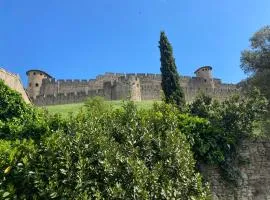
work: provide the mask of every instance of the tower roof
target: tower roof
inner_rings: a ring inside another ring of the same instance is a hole
[[[208,69],[212,70],[212,67],[210,66],[204,66],[199,68],[194,72],[195,74],[202,69]]]
[[[26,73],[27,76],[30,72],[36,72],[45,74],[48,78],[54,78],[52,76],[45,72],[41,70],[35,69],[31,69],[33,70],[28,70]]]

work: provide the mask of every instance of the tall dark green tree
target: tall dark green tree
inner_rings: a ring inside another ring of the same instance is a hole
[[[162,84],[161,82],[162,87],[165,97],[165,102],[168,103],[174,103],[180,107],[181,110],[184,107],[185,103],[185,99],[183,90],[180,85],[180,77],[177,71],[177,69],[173,55],[173,50],[171,45],[165,33],[165,32],[162,31],[160,35],[160,37],[159,46],[161,58],[160,56],[161,65],[161,69],[160,67],[162,78]]]

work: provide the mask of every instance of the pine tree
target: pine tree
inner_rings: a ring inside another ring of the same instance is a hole
[[[162,81],[161,85],[165,96],[165,102],[168,103],[173,103],[179,106],[180,110],[184,107],[185,103],[185,99],[183,90],[180,85],[180,77],[177,71],[177,69],[173,55],[173,50],[171,45],[167,37],[163,31],[162,31],[160,35],[160,39],[159,43],[161,67],[160,69],[161,71]]]

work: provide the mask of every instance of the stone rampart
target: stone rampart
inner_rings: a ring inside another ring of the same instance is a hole
[[[97,90],[103,90],[103,96],[107,99],[113,100],[128,99],[132,93],[133,99],[150,100],[160,100],[162,95],[161,80],[161,74],[141,73],[114,73],[106,72],[105,74],[96,76],[96,79],[82,80],[73,80],[69,79],[65,80],[56,80],[52,78],[48,79],[43,79],[40,89],[40,96],[45,97],[52,94],[54,97],[53,104],[66,102],[70,99],[70,103],[74,103],[74,100],[66,97],[68,93],[77,93],[82,92],[87,94]],[[219,100],[223,100],[232,94],[238,92],[235,85],[231,84],[223,84],[220,79],[206,79],[202,77],[197,77],[181,76],[180,83],[183,88],[186,95],[186,100],[189,102],[193,100],[198,94],[203,92]],[[136,87],[131,86],[127,81],[135,78],[139,78],[139,88],[134,93]],[[39,102],[39,105],[42,105],[42,102],[51,104],[52,100],[40,99],[34,102]],[[64,101],[62,97],[58,100],[57,94],[61,94],[65,95]],[[138,94],[138,98],[133,95]]]
[[[62,93],[45,95],[40,95],[36,97],[37,98],[33,100],[34,104],[40,106],[51,105],[66,104],[83,102],[89,98],[96,97],[94,96],[99,96],[104,97],[104,91],[103,89],[99,89],[97,90],[93,90],[86,92],[82,91],[78,92]]]
[[[18,75],[8,72],[5,70],[1,68],[0,69],[0,79],[4,81],[4,83],[12,89],[18,92],[22,95],[22,97],[25,101],[26,103],[30,103],[29,97],[28,96],[24,88],[20,78],[19,75]]]
[[[239,154],[245,162],[239,164],[239,168],[241,173],[241,177],[239,180],[238,186],[231,185],[223,180],[220,175],[218,168],[213,166],[203,166],[203,172],[204,176],[209,182],[213,197],[213,200],[270,200],[270,140],[245,140],[242,144],[239,149]]]
[[[198,95],[202,93],[206,94],[214,99],[221,101],[223,101],[229,97],[235,94],[240,94],[240,92],[238,89],[234,88],[233,89],[227,88],[183,88],[185,95],[185,96],[187,102],[192,102]]]

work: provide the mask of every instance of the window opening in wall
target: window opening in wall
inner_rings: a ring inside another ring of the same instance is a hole
[[[37,88],[39,85],[38,83],[35,84]]]
[[[42,75],[42,73],[39,74]]]
[[[206,78],[204,81],[207,82]]]
[[[29,83],[29,87],[31,87],[31,83]]]
[[[33,71],[33,75],[36,75],[35,71],[34,73]]]

